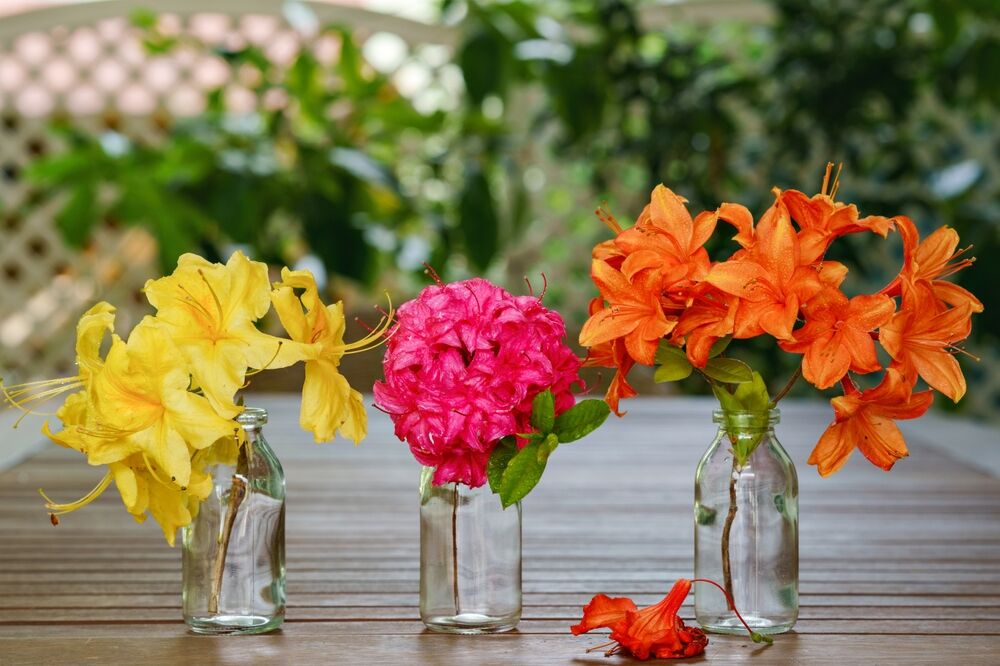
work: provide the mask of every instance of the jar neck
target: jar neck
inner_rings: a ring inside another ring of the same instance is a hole
[[[731,435],[759,435],[768,434],[773,435],[775,426],[780,420],[780,413],[777,408],[765,410],[743,411],[717,410],[713,412],[713,422],[719,425],[719,433],[727,433]]]

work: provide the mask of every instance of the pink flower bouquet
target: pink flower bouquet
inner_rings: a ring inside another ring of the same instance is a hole
[[[376,405],[393,418],[396,437],[406,442],[419,463],[435,469],[433,484],[462,483],[475,488],[487,482],[487,467],[496,468],[498,483],[512,457],[531,444],[553,448],[560,438],[553,434],[556,421],[591,421],[600,408],[575,404],[572,386],[583,386],[578,374],[582,363],[565,342],[565,325],[560,315],[544,306],[538,296],[516,296],[485,280],[477,278],[455,283],[431,285],[397,310],[395,327],[390,331],[383,364],[385,380],[374,384]],[[499,447],[503,453],[490,462]]]

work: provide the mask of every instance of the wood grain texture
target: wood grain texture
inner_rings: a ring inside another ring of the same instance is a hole
[[[578,620],[582,606],[596,593],[633,596],[640,605],[658,601],[677,577],[692,575],[692,490],[694,467],[713,436],[708,400],[631,400],[628,416],[554,455],[543,482],[524,504],[524,619],[516,633],[487,637],[451,637],[426,633],[418,618],[418,468],[381,413],[372,410],[369,440],[357,448],[343,442],[315,446],[298,428],[296,400],[277,396],[254,396],[272,415],[265,433],[284,464],[288,481],[288,619],[282,631],[262,637],[210,638],[189,635],[180,619],[180,553],[166,546],[156,525],[133,523],[113,490],[82,512],[67,515],[56,529],[50,525],[35,489],[42,487],[55,498],[76,499],[101,476],[70,453],[52,446],[0,477],[0,664],[332,663],[337,664],[606,664],[629,660],[584,654],[585,648],[603,642],[601,636],[571,637],[567,627]],[[814,405],[787,403],[777,434],[800,468],[801,618],[795,632],[777,637],[773,647],[761,648],[740,637],[712,636],[704,661],[723,664],[1000,663],[1000,480],[949,455],[947,447],[922,441],[919,428],[909,430],[911,456],[886,475],[856,454],[842,472],[823,480],[804,462],[829,416]],[[691,617],[690,598],[680,614]]]

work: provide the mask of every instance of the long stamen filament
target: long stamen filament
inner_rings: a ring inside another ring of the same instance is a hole
[[[112,474],[109,470],[99,483],[88,493],[74,502],[66,503],[59,503],[55,502],[41,489],[37,490],[46,502],[46,507],[53,515],[60,515],[77,510],[89,504],[102,494],[108,487],[114,478]]]
[[[189,304],[194,307],[203,315],[210,320],[212,319],[212,315],[194,296],[184,285],[178,285],[178,288],[187,295]]]
[[[390,296],[386,292],[386,296],[389,306],[389,310],[387,314],[381,318],[377,326],[366,336],[354,342],[343,344],[333,348],[332,351],[344,354],[362,353],[380,345],[392,335],[387,333],[388,329],[393,325],[394,310]]]
[[[203,270],[199,269],[198,271],[199,275],[205,284],[212,296],[217,309],[220,321],[224,319],[223,308],[220,299],[207,279]]]
[[[283,340],[279,340],[277,348],[273,356],[260,368],[251,370],[245,373],[245,377],[253,376],[268,369],[271,364],[275,361],[280,353],[283,344]]]
[[[595,213],[599,220],[607,226],[611,231],[617,235],[620,235],[623,231],[621,226],[610,212],[603,205],[596,209]]]

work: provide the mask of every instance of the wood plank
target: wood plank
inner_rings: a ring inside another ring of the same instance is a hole
[[[494,637],[449,637],[426,633],[417,618],[418,540],[416,481],[419,471],[383,416],[373,412],[369,439],[358,449],[338,443],[317,447],[298,431],[295,400],[263,396],[272,418],[266,432],[286,467],[289,493],[287,534],[289,595],[288,620],[283,630],[272,636],[216,640],[189,635],[179,617],[180,551],[167,548],[155,524],[135,525],[113,492],[51,528],[35,489],[71,500],[88,490],[101,474],[55,446],[1,474],[0,478],[0,663],[175,663],[185,661],[246,664],[247,659],[304,663],[610,663],[599,654],[584,654],[601,636],[574,638],[567,631],[593,593],[629,594],[641,605],[656,603],[677,577],[692,575],[691,485],[695,463],[711,438],[710,403],[698,400],[637,400],[630,405],[631,414],[554,458],[542,484],[524,505],[524,619],[517,633]],[[775,646],[765,649],[735,637],[712,637],[707,660],[722,663],[995,663],[1000,637],[1000,480],[921,441],[919,428],[910,435],[911,456],[887,475],[856,456],[840,474],[822,480],[803,462],[829,416],[823,406],[788,403],[778,434],[799,466],[801,531],[801,618],[795,632],[777,638]],[[692,615],[691,598],[680,613]]]

